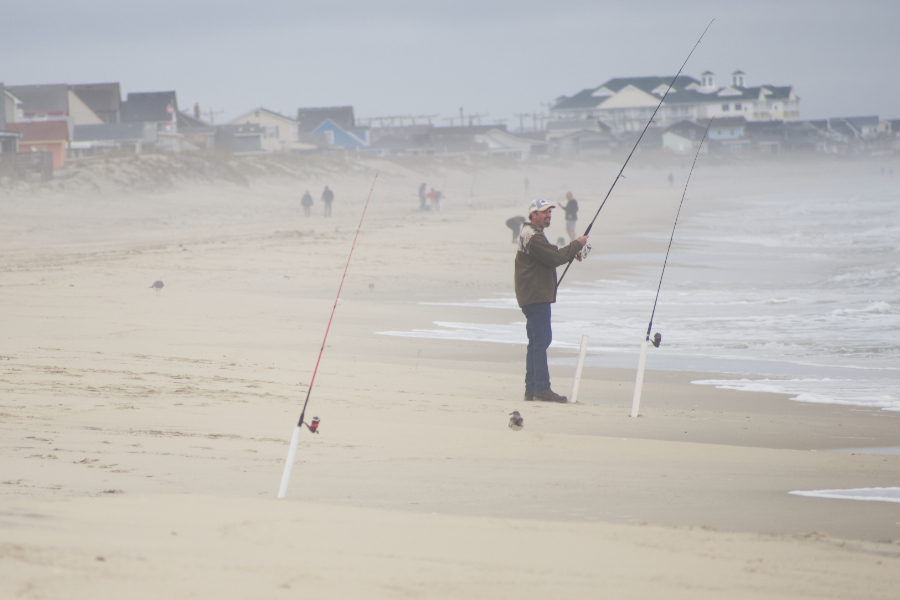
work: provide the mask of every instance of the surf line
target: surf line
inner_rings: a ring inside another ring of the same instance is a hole
[[[308,428],[311,433],[318,433],[319,418],[315,416],[309,424],[304,422],[305,414],[313,387],[316,375],[324,350],[328,335],[337,306],[355,246],[378,175],[377,172],[367,197],[359,224],[355,234],[334,303],[314,369],[300,417],[293,431],[289,448],[277,497],[283,500],[286,496],[297,449],[298,441],[304,425]]]
[[[631,151],[627,157],[618,174],[612,184],[603,201],[583,234],[585,236],[589,235],[593,225],[611,194],[615,186],[619,179],[624,177],[623,172],[658,111],[686,65],[691,56],[715,20],[713,18],[704,30],[663,95],[655,110],[648,121]],[[557,290],[575,258],[573,257],[568,263],[563,273],[556,284]],[[582,250],[582,258],[586,257],[588,248]]]
[[[638,365],[631,412],[631,418],[639,417],[639,411],[647,351],[651,342],[657,349],[661,342],[661,334],[657,332],[651,341],[650,336],[654,318],[668,257],[671,249],[677,224],[692,174],[704,142],[714,118],[711,118],[700,142],[688,176],[673,226],[659,281],[658,288],[645,338],[641,345],[640,355]]]

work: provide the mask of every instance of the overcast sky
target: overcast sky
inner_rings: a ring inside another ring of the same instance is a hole
[[[717,19],[683,72],[697,78],[707,68],[716,74],[718,84],[727,84],[734,69],[746,71],[747,85],[792,85],[800,98],[801,119],[875,114],[885,118],[900,118],[900,0],[670,1],[528,0],[413,0],[304,2],[296,0],[220,0],[133,2],[129,0],[31,0],[5,3],[0,15],[0,81],[8,84],[121,82],[123,92],[177,90],[180,109],[187,110],[197,101],[204,110],[225,111],[215,119],[220,122],[260,105],[294,117],[298,107],[352,104],[358,117],[435,114],[444,117],[483,112],[517,129],[515,114],[541,111],[542,104],[622,76],[674,75],[708,22]]]

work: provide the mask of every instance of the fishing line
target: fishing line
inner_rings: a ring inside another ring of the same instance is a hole
[[[298,423],[294,428],[277,498],[281,499],[285,498],[295,457],[300,434],[304,425],[313,433],[317,433],[319,419],[315,416],[310,424],[304,422],[305,414],[313,387],[317,372],[324,350],[328,335],[340,296],[341,291],[360,230],[378,175],[376,174],[365,203],[361,218],[352,243],[350,251],[340,283],[318,356]]]
[[[704,142],[706,138],[713,119],[711,118],[701,139],[687,179],[676,215],[663,265],[656,295],[645,339],[642,343],[634,394],[631,417],[637,417],[639,410],[640,400],[647,349],[650,342],[658,349],[661,342],[661,334],[657,332],[651,341],[650,335],[663,279],[677,224],[692,174]]]
[[[587,236],[619,179],[624,177],[623,174],[624,170],[631,158],[662,104],[671,90],[686,64],[709,28],[716,19],[712,19],[702,33],[665,92],[624,163],[601,204],[583,235]],[[568,263],[556,286],[558,288],[570,267],[575,259],[574,256]]]
[[[690,170],[676,216],[671,235],[670,240],[665,257],[657,292],[647,332],[647,340],[649,338],[660,292],[662,282],[673,240],[675,231],[682,206],[684,201],[691,176],[699,156],[700,150],[706,138],[713,119],[710,119],[709,123],[700,142],[699,146]],[[658,347],[660,343],[653,344]]]

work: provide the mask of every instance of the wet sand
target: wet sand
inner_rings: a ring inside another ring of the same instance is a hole
[[[900,579],[900,516],[896,504],[815,499],[787,495],[790,490],[897,486],[900,456],[840,454],[833,449],[898,445],[899,414],[867,409],[795,403],[780,395],[736,392],[689,384],[710,374],[649,371],[639,420],[628,418],[634,371],[587,368],[577,406],[522,403],[523,346],[387,337],[374,332],[431,327],[432,321],[474,321],[479,311],[423,303],[462,301],[512,291],[512,248],[504,221],[526,207],[521,181],[527,174],[534,195],[559,196],[572,187],[595,208],[617,165],[495,164],[473,170],[451,162],[366,160],[325,164],[305,177],[253,180],[248,188],[228,183],[184,183],[169,191],[93,193],[67,190],[6,194],[0,204],[0,303],[4,315],[0,365],[0,593],[13,598],[205,596],[272,597],[299,589],[327,597],[595,597],[599,589],[624,597],[893,597]],[[595,229],[594,253],[630,245],[656,249],[660,242],[627,235],[667,223],[669,166],[631,172]],[[302,403],[362,205],[376,170],[380,175],[312,395],[310,413],[321,418],[320,436],[303,436],[287,501],[274,501],[291,430]],[[815,177],[863,177],[860,165],[708,167],[704,185],[789,189]],[[298,198],[327,184],[336,191],[333,219],[303,217]],[[424,180],[446,191],[442,214],[419,213],[414,189]],[[574,282],[600,279],[630,266],[590,260],[568,274]],[[553,366],[554,387],[567,392],[572,368]],[[525,415],[525,430],[513,433],[505,426],[512,409]],[[157,278],[167,283],[159,296],[148,286]],[[565,235],[558,221],[548,237]]]

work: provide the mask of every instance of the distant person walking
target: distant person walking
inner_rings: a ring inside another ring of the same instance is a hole
[[[567,203],[561,207],[565,210],[566,231],[569,237],[570,241],[575,240],[577,236],[576,232],[576,228],[578,208],[578,203],[571,192],[567,192],[566,195]]]
[[[324,216],[328,217],[332,216],[332,203],[334,199],[334,194],[332,190],[331,191],[327,185],[322,194],[322,199],[324,206]]]
[[[427,203],[426,184],[422,183],[418,189],[418,195],[420,203],[420,210],[423,211],[427,210]]]
[[[313,204],[313,200],[309,190],[306,190],[302,198],[301,203],[305,216],[308,217],[311,215],[311,208]]]
[[[442,193],[439,191],[437,191],[433,187],[428,194],[429,200],[430,198],[432,210],[439,212],[441,211],[441,203]]]
[[[517,243],[519,235],[522,225],[529,220],[524,217],[520,216],[516,216],[511,218],[506,221],[506,226],[512,230],[512,243]]]
[[[581,236],[563,248],[551,245],[543,233],[550,224],[553,205],[539,197],[533,201],[529,209],[529,221],[522,226],[515,260],[514,283],[517,302],[526,317],[526,328],[528,343],[526,355],[525,401],[567,402],[567,398],[552,391],[547,360],[547,349],[552,342],[551,305],[556,301],[557,267],[574,259],[581,260],[580,250],[587,244],[588,236]]]
[[[668,176],[668,180],[670,187],[673,186],[674,182],[674,177],[672,173],[670,172]]]

